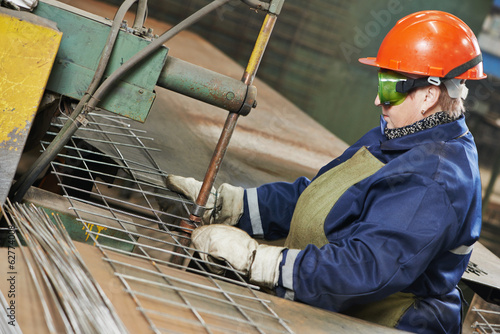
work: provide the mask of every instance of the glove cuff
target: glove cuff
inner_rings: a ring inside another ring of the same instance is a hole
[[[282,258],[282,252],[286,248],[282,247],[263,245],[259,245],[256,251],[254,259],[250,269],[250,282],[265,287],[272,289],[277,285],[279,277],[279,268]]]

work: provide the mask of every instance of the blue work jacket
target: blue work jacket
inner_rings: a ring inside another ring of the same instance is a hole
[[[424,333],[459,333],[461,325],[461,297],[456,287],[467,266],[473,244],[479,237],[481,225],[481,188],[476,146],[463,116],[458,120],[394,139],[388,140],[379,128],[372,129],[340,156],[321,168],[315,178],[348,159],[363,146],[385,165],[372,175],[349,188],[332,207],[324,222],[324,231],[329,243],[320,248],[311,244],[302,250],[290,249],[285,251],[281,264],[277,295],[329,310],[340,312],[359,305],[380,300],[397,292],[413,293],[417,298],[415,304],[406,311],[396,327],[408,331]],[[287,237],[297,199],[311,181],[301,176],[294,183],[276,182],[245,190],[244,212],[237,226],[250,234],[272,240]]]

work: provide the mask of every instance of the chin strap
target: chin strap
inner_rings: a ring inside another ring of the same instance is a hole
[[[412,79],[408,79],[404,81],[399,81],[396,85],[396,91],[402,93],[406,93],[415,88],[428,86],[431,85],[439,86],[442,82],[446,86],[448,94],[451,98],[460,98],[465,99],[468,94],[468,89],[465,85],[465,80],[461,79],[447,79],[436,77],[423,77],[425,78]]]
[[[408,93],[411,89],[432,85],[439,86],[442,82],[446,87],[451,98],[456,98],[460,97],[463,99],[467,98],[468,90],[465,84],[465,80],[454,78],[458,76],[482,62],[482,54],[479,55],[467,62],[449,71],[443,78],[435,77],[426,77],[415,79],[408,78],[407,80],[397,82],[396,87],[396,91],[402,93]]]
[[[443,79],[451,79],[456,77],[464,73],[468,70],[472,68],[482,62],[482,54],[480,54],[474,58],[463,64],[458,66],[450,71],[445,75]]]
[[[432,82],[428,79],[435,78],[437,77],[422,77],[424,78],[412,79],[408,78],[408,79],[397,82],[396,87],[396,91],[402,93],[407,93],[414,88],[423,87],[427,86],[431,84],[436,85],[434,81]],[[441,84],[440,83],[439,78],[436,79],[438,79],[439,83],[437,85]]]

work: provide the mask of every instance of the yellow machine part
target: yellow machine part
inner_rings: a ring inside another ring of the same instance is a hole
[[[0,150],[22,150],[24,143],[19,143],[19,139],[28,135],[30,127],[37,110],[46,86],[59,46],[62,37],[62,33],[52,28],[35,24],[16,17],[0,13]]]
[[[14,177],[35,116],[40,104],[62,37],[62,33],[58,31],[54,23],[36,16],[30,13],[8,10],[0,7],[0,157],[0,206],[4,203]]]

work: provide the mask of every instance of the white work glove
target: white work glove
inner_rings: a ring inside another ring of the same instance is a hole
[[[6,7],[17,10],[24,9],[31,11],[38,5],[38,0],[2,0],[1,3]]]
[[[236,227],[224,225],[205,225],[194,230],[192,234],[192,240],[193,244],[200,252],[201,259],[210,263],[220,264],[221,261],[227,261],[234,269],[242,272],[249,277],[251,283],[264,287],[272,289],[277,285],[279,274],[279,265],[282,259],[282,252],[285,248],[276,246],[260,245],[244,231]],[[219,266],[208,264],[207,266],[210,271],[219,274],[223,273],[224,269]]]
[[[243,213],[243,205],[244,189],[240,187],[236,187],[225,183],[219,187],[217,191],[213,187],[206,205],[206,209],[203,215],[202,220],[204,224],[217,224],[236,225]],[[194,202],[198,195],[203,183],[192,178],[187,178],[169,174],[166,180],[166,184],[169,189],[182,195]]]

